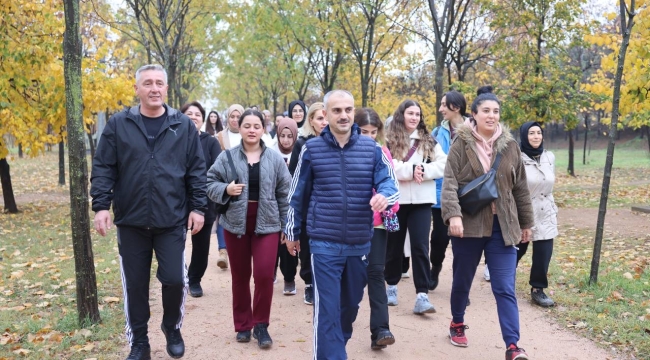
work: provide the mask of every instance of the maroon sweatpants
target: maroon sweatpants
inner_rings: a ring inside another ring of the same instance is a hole
[[[224,231],[229,260],[232,279],[233,307],[233,319],[236,332],[251,330],[255,325],[260,323],[269,324],[271,304],[272,303],[274,270],[280,236],[279,233],[256,235],[255,231],[258,203],[249,201],[246,222],[246,233],[240,237],[225,230]],[[250,284],[251,272],[254,279],[254,294],[251,308],[251,297]],[[253,267],[251,268],[251,257]]]

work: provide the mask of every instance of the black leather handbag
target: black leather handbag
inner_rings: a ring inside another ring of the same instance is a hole
[[[230,164],[231,171],[234,175],[233,179],[227,182],[228,183],[234,181],[236,185],[238,182],[238,176],[233,161],[230,151],[231,150],[226,150],[226,154],[228,158],[229,166]],[[216,203],[215,209],[217,214],[225,214],[227,211],[229,207],[230,203],[233,199],[232,195],[227,202],[223,204]]]
[[[458,194],[459,204],[463,212],[474,215],[498,198],[497,179],[496,181],[498,167],[501,160],[501,154],[498,153],[492,166],[488,172],[478,177],[458,190]]]

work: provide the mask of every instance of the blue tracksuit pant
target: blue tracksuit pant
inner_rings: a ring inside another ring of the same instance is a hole
[[[363,296],[364,288],[367,283],[367,274],[366,269],[368,262],[367,256],[350,256],[315,254],[311,253],[314,294],[314,312],[313,325],[314,331],[313,352],[315,360],[343,360],[347,359],[345,347],[352,334],[353,329],[352,325],[356,318]]]
[[[489,267],[492,291],[497,304],[497,310],[503,339],[507,348],[511,344],[517,345],[520,335],[518,306],[515,291],[515,285],[517,254],[517,249],[513,246],[505,246],[498,219],[495,214],[493,223],[492,236],[479,238],[463,238],[451,237],[453,256],[453,281],[450,301],[452,314],[454,323],[463,323],[465,311],[471,285],[483,252],[485,253],[486,262]]]

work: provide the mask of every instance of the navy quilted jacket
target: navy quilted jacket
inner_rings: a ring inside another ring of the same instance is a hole
[[[290,205],[285,233],[288,241],[297,241],[301,228],[302,217],[306,217],[308,235],[313,242],[325,242],[352,245],[368,245],[373,235],[373,213],[369,204],[373,194],[373,188],[388,199],[390,207],[399,199],[398,185],[389,162],[379,145],[369,137],[362,136],[356,123],[352,128],[352,134],[348,143],[342,149],[327,126],[320,136],[309,140],[302,149],[296,170],[294,174],[289,194]],[[303,201],[310,201],[305,208]],[[303,209],[307,209],[307,213],[303,215]]]

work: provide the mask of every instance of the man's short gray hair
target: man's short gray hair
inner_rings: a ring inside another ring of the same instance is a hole
[[[354,103],[354,98],[352,94],[349,91],[345,90],[332,90],[325,94],[325,95],[323,99],[323,103],[324,103],[326,110],[327,108],[329,98],[333,95],[338,95],[351,98]]]
[[[142,72],[152,70],[159,71],[163,72],[164,76],[165,83],[167,83],[168,78],[166,70],[161,65],[157,64],[148,64],[141,67],[137,70],[135,75],[136,83],[140,80],[140,76]]]

